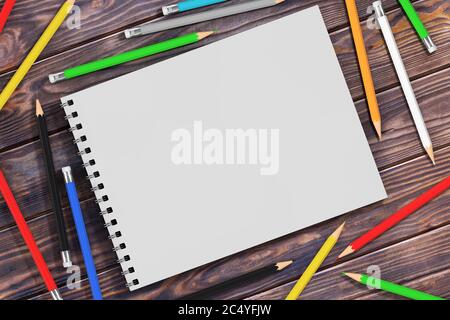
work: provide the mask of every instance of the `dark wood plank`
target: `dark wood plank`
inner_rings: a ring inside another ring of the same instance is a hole
[[[448,297],[450,290],[450,270],[446,270],[435,273],[409,281],[403,283],[403,285],[423,291],[429,291],[431,287],[433,294],[443,297]],[[114,277],[114,275],[118,274],[117,269],[113,269],[101,273],[100,278],[100,285],[107,293],[105,298],[110,299],[114,299],[118,297],[110,296],[109,292],[113,292],[122,285],[120,277]],[[61,290],[64,297],[70,299],[75,300],[88,299],[90,298],[90,294],[87,282],[87,279],[82,279],[82,289],[76,291],[72,290],[69,292],[64,288]],[[372,291],[368,294],[363,294],[355,296],[354,299],[359,300],[366,300],[371,299],[382,300],[403,299],[403,298],[379,291]],[[48,294],[45,293],[32,298],[34,300],[38,300],[49,299]],[[260,296],[252,297],[247,299],[263,299],[263,292]],[[339,281],[347,281],[349,280],[342,279]],[[127,298],[130,299],[135,298],[132,296]]]
[[[292,259],[296,261],[292,268],[287,268],[283,273],[267,278],[264,282],[256,283],[249,287],[241,287],[231,292],[226,293],[226,298],[244,298],[291,281],[298,276],[299,270],[303,270],[310,261],[327,236],[344,220],[347,222],[345,231],[335,249],[323,265],[323,269],[335,266],[337,255],[355,238],[432,186],[434,184],[450,174],[450,147],[437,152],[446,165],[431,167],[424,157],[415,160],[400,166],[395,169],[383,172],[382,176],[390,198],[384,201],[327,221],[276,240],[176,276],[133,293],[129,298],[144,299],[172,299],[182,297],[190,293],[195,292],[277,261]],[[379,250],[383,248],[405,240],[413,236],[422,234],[428,231],[448,225],[450,217],[448,209],[450,202],[450,190],[443,195],[428,204],[397,226],[356,254],[349,257],[349,263],[362,255]],[[104,274],[109,280],[104,280],[108,288],[113,287],[107,293],[109,297],[128,296],[127,289],[122,286],[123,282],[116,280],[121,278],[118,268],[114,266],[112,271]],[[447,266],[450,260],[442,259],[432,263],[437,267]],[[71,298],[79,293],[70,291],[67,298]],[[17,257],[18,264],[21,258]],[[118,281],[118,284],[110,283]]]
[[[18,191],[18,196],[28,218],[32,218],[31,223],[39,222],[34,228],[44,235],[50,234],[51,223],[50,206],[43,172],[39,172],[40,165],[39,148],[35,141],[37,136],[34,127],[31,102],[38,89],[43,86],[45,97],[38,96],[47,103],[46,110],[49,116],[51,131],[58,132],[67,125],[62,119],[62,112],[57,109],[56,102],[60,95],[83,88],[169,57],[164,55],[156,58],[115,69],[110,76],[105,73],[89,81],[73,84],[62,84],[60,88],[47,86],[45,79],[49,66],[53,66],[57,72],[67,58],[75,63],[96,54],[95,45],[119,52],[129,46],[113,34],[111,38],[100,40],[96,43],[86,45],[89,52],[80,59],[80,49],[75,49],[58,57],[52,58],[37,65],[30,75],[31,80],[25,82],[24,89],[18,93],[18,109],[10,110],[0,113],[0,149],[16,149],[0,154],[0,163],[4,169],[14,173],[11,178]],[[438,161],[440,165],[449,163],[447,151],[449,131],[448,69],[432,74],[436,71],[448,66],[448,37],[442,30],[448,29],[448,20],[441,21],[443,17],[448,17],[448,4],[437,1],[419,1],[416,6],[424,14],[424,19],[437,30],[433,35],[441,51],[439,56],[434,55],[428,60],[423,48],[417,45],[414,35],[401,11],[397,9],[389,16],[395,23],[395,30],[402,38],[397,40],[402,43],[401,50],[406,52],[412,64],[410,75],[419,79],[413,83],[423,109],[436,147],[443,150],[438,151]],[[389,64],[386,52],[379,53],[380,41],[371,37],[378,37],[373,31],[364,31],[369,34],[373,45],[368,47],[372,62],[374,55],[377,60],[374,70],[382,70],[376,77],[376,82],[382,80],[388,71],[387,82],[381,81],[381,87],[377,84],[378,91],[385,91],[378,95],[387,102],[381,106],[388,112],[385,139],[382,143],[371,143],[379,168],[385,168],[412,159],[423,153],[399,88],[396,81],[385,65]],[[208,285],[208,278],[213,283],[262,265],[269,259],[268,255],[273,252],[286,253],[284,245],[295,246],[295,234],[280,240],[280,244],[273,243],[259,247],[246,254],[240,254],[152,286],[131,296],[138,298],[169,298],[178,297]],[[349,85],[355,100],[363,97],[353,47],[348,29],[333,31],[332,38]],[[114,257],[110,253],[110,242],[101,240],[106,238],[102,233],[98,240],[103,259],[98,264],[105,269],[102,273],[102,282],[110,291],[108,297],[127,292],[123,289],[123,280],[116,267],[111,268]],[[278,17],[284,14],[298,10],[297,4],[289,0],[283,12],[258,13],[243,20],[233,18],[218,24],[225,26],[224,33],[217,38],[223,37],[269,20],[269,16]],[[427,159],[423,158],[415,161],[422,161],[419,174],[431,176],[417,178],[416,166],[411,167],[413,174],[405,176],[408,171],[394,169],[394,176],[400,173],[404,175],[404,181],[414,180],[402,194],[413,194],[422,188],[418,181],[433,181],[449,169],[440,167],[425,173]],[[37,273],[31,275],[32,280],[25,283],[25,288],[21,289],[20,278],[24,277],[23,270],[13,282],[6,277],[4,297],[29,297],[44,291],[43,287],[35,286],[40,283]],[[79,160],[75,155],[74,148],[70,143],[70,135],[62,131],[51,138],[56,150],[57,167],[70,163],[79,168]],[[444,225],[447,217],[441,214],[442,217],[434,217],[420,225],[406,228],[401,234],[404,238]],[[47,239],[43,236],[41,241],[50,247],[50,261],[59,283],[64,283],[66,276],[58,266],[59,258],[56,252],[56,240]],[[300,233],[303,243],[315,242],[326,233],[335,220],[305,230],[306,236]],[[0,202],[1,240],[2,233],[15,228],[3,202]],[[356,105],[369,139],[373,139],[373,133],[367,118],[365,100],[359,100]],[[146,39],[135,41],[134,47],[169,36],[188,31],[176,31]],[[87,200],[90,195],[86,181],[80,185],[82,197]],[[268,287],[255,287],[243,292],[249,294],[268,289]],[[97,215],[91,229],[96,230],[102,225]],[[7,245],[4,249],[16,258],[17,253],[10,250],[11,241],[6,241]],[[43,229],[39,224],[44,218],[48,219],[49,226]],[[330,26],[331,17],[324,15],[329,31],[336,27]],[[95,215],[97,209],[93,206],[87,209],[87,213]],[[8,268],[24,263],[21,259],[14,261]],[[354,213],[368,215],[369,207]],[[81,297],[83,290],[69,293]],[[17,241],[12,244],[16,249],[20,239],[16,231]],[[404,197],[389,200],[395,203],[402,201]],[[382,207],[376,207],[376,212],[386,213]],[[0,79],[0,87],[6,80],[7,76]],[[14,147],[28,141],[31,142],[18,148]],[[24,254],[27,250],[22,246],[20,250]],[[76,175],[81,178],[83,172],[79,171]],[[27,267],[34,271],[32,262]],[[330,8],[336,8],[336,4],[330,4]],[[324,230],[315,233],[310,230]],[[437,211],[441,210],[439,201]],[[27,186],[23,185],[23,181],[27,181]],[[422,51],[418,53],[411,48]],[[16,164],[17,159],[23,163]],[[261,261],[258,256],[265,257]],[[255,258],[256,264],[250,260]],[[0,271],[0,279],[4,275]],[[322,2],[321,8],[324,14]]]
[[[128,27],[152,20],[162,16],[161,9],[162,5],[170,4],[177,1],[157,0],[125,0],[77,0],[76,5],[81,9],[81,29],[70,30],[66,25],[62,26],[42,54],[39,60],[42,60],[80,45],[91,42],[120,31]],[[16,69],[58,9],[62,1],[46,0],[37,1],[31,0],[22,0],[16,4],[4,30],[0,35],[0,74]],[[322,10],[324,18],[330,28],[335,29],[348,24],[344,3],[331,0],[321,1],[314,0],[300,1],[287,0],[277,11],[285,11],[308,7],[315,4],[319,4]],[[371,1],[363,0],[359,4],[361,18],[367,17],[366,9]],[[383,3],[386,10],[392,9],[396,5],[394,0],[388,0]],[[238,3],[246,0],[233,0],[228,3]],[[3,6],[4,1],[0,1],[0,7]],[[264,13],[262,9],[259,14]],[[223,6],[228,4],[216,5]]]
[[[448,265],[450,261],[450,253],[448,242],[450,235],[450,225],[448,225],[419,236],[369,254],[317,273],[302,294],[302,300],[315,299],[354,299],[370,293],[366,298],[378,299],[379,293],[371,293],[368,288],[342,276],[341,272],[367,273],[368,266],[377,266],[381,272],[381,278],[401,284],[415,285],[414,279],[448,270]],[[250,299],[283,299],[288,293],[295,282],[293,281],[284,285],[248,298]],[[429,287],[416,288],[434,294],[439,294],[445,298],[450,298],[450,278],[439,278],[443,282],[436,286],[431,281]],[[396,298],[388,293],[380,295],[384,298]],[[303,268],[299,268],[298,273],[302,272]],[[444,289],[436,292],[438,288]]]
[[[403,94],[400,88],[395,88],[377,95],[380,101],[389,111],[385,118],[385,133],[383,142],[379,142],[372,131],[365,100],[359,101],[357,105],[362,123],[367,135],[376,161],[379,167],[388,167],[400,161],[404,161],[424,153],[408,109],[405,105]],[[42,154],[39,141],[33,141],[21,147],[0,154],[0,164],[8,178],[25,216],[29,218],[52,209],[47,186]],[[450,128],[450,73],[448,69],[413,82],[414,87],[436,149],[444,147],[449,144]],[[66,131],[50,136],[55,160],[55,168],[59,171],[64,165],[71,165],[80,181],[78,186],[81,198],[85,199],[93,195],[89,189],[89,183],[82,178],[84,171],[80,169],[81,159],[76,155],[77,149],[71,142],[73,137]],[[3,199],[0,196],[0,229],[13,223]],[[55,109],[55,113],[48,113],[49,108],[45,108],[49,121],[58,118],[63,121],[63,110]],[[37,135],[37,131],[34,114],[29,115],[33,125],[32,132]],[[445,163],[437,156],[438,165]],[[60,188],[64,188],[63,183],[59,180]]]
[[[15,195],[17,201],[24,215],[27,219],[41,214],[50,211],[52,207],[50,197],[45,170],[43,154],[41,148],[40,141],[36,141],[25,145],[12,151],[0,154],[0,163],[6,177]],[[58,186],[61,191],[66,190],[60,173],[62,167],[68,165],[72,166],[75,175],[80,178],[77,180],[80,199],[85,199],[93,196],[89,183],[84,177],[86,176],[85,170],[81,169],[81,159],[77,154],[77,150],[72,141],[73,138],[69,132],[65,131],[49,137],[54,155],[55,169],[59,175]],[[3,197],[0,197],[0,229],[13,224],[13,220],[5,203]],[[68,206],[67,199],[64,199],[63,205]]]
[[[76,4],[81,10],[81,29],[70,30],[64,23],[60,28],[42,54],[39,59],[43,60],[49,57],[81,44],[89,42],[145,20],[154,18],[159,16],[161,6],[168,1],[154,0],[150,1],[142,0],[125,1],[121,0],[108,1],[104,0],[77,0]],[[17,2],[4,30],[0,35],[0,73],[13,70],[19,65],[41,34],[64,1],[44,0],[39,1],[31,0],[23,0]],[[1,7],[5,1],[0,1]]]
[[[379,170],[383,170],[405,161],[410,160],[419,155],[424,155],[424,151],[411,115],[401,88],[396,87],[376,95],[383,114],[383,139],[379,141],[370,121],[366,99],[359,100],[356,104],[359,116]],[[432,139],[434,149],[438,150],[449,145],[450,129],[450,67],[412,82],[416,97],[420,106],[429,132]],[[439,159],[437,162],[443,164]]]
[[[141,68],[189,50],[223,38],[292,12],[292,10],[279,12],[273,9],[264,11],[251,13],[243,17],[239,16],[226,18],[219,21],[204,23],[196,26],[125,41],[120,33],[48,59],[43,63],[37,64],[0,114],[0,137],[0,150],[8,149],[37,137],[30,129],[32,125],[33,101],[38,96],[47,108],[50,116],[57,113],[57,103],[62,96]],[[446,32],[450,24],[448,17],[450,9],[444,0],[424,0],[416,5],[431,11],[432,20],[427,20],[427,25],[435,31],[434,38],[440,49],[431,56],[426,53],[413,30],[407,23],[402,11],[397,8],[389,17],[395,24],[394,29],[410,76],[417,78],[438,70],[448,65],[450,49],[450,33]],[[113,54],[189,32],[208,29],[220,30],[216,36],[207,39],[199,44],[183,48],[97,73],[74,80],[52,85],[48,82],[47,75],[99,57],[99,51],[102,55]],[[377,90],[381,91],[396,86],[398,82],[382,39],[379,30],[367,30],[363,23],[365,36]],[[364,97],[357,63],[350,31],[346,28],[332,33],[331,37],[349,87],[354,99],[360,99]],[[50,130],[58,130],[66,124],[59,115],[55,118],[49,118]],[[0,87],[4,85],[11,75],[0,77]],[[386,107],[381,106],[383,115]]]

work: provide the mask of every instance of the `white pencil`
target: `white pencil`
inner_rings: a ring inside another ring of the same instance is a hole
[[[378,23],[380,27],[397,74],[408,105],[420,138],[421,142],[432,162],[435,164],[432,142],[428,132],[420,109],[417,101],[403,62],[390,26],[382,7],[381,1],[377,1],[372,3]]]

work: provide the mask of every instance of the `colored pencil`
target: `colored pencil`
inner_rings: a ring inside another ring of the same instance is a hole
[[[72,175],[71,166],[62,168],[62,171],[64,178],[68,197],[77,232],[79,242],[90,285],[92,296],[94,300],[103,300],[101,289],[99,283],[96,269],[86,228],[75,184]]]
[[[419,16],[413,6],[409,0],[399,0],[400,4],[405,12],[412,25],[425,46],[429,53],[432,53],[437,50],[436,46],[433,42],[427,30],[421,20]]]
[[[74,4],[75,0],[67,0],[62,6],[54,18],[43,33],[32,49],[3,90],[0,95],[0,110],[3,108],[9,99],[26,75],[47,45],[67,16],[70,12]]]
[[[56,225],[60,247],[61,255],[63,262],[63,266],[66,268],[72,266],[69,249],[64,217],[61,204],[59,191],[56,183],[55,172],[52,153],[48,135],[47,124],[43,110],[39,100],[36,100],[36,115],[42,147],[47,175],[50,192],[53,205],[54,214],[56,219]]]
[[[195,43],[213,34],[213,31],[207,32],[198,32],[189,34],[137,49],[126,52],[99,60],[64,70],[65,71],[49,75],[49,82],[54,83],[67,79],[71,79],[91,73],[118,65],[171,50],[180,47]]]
[[[359,250],[372,241],[394,226],[414,212],[422,207],[426,204],[446,191],[450,186],[450,176],[449,176],[418,197],[389,217],[360,237],[352,242],[339,256],[338,259]]]
[[[369,287],[392,293],[397,295],[415,300],[446,300],[446,299],[436,296],[417,290],[413,289],[403,286],[384,280],[368,276],[363,274],[349,273],[344,273],[344,275],[360,283]]]
[[[3,196],[6,203],[30,252],[33,259],[44,282],[53,299],[56,300],[62,300],[62,299],[55,282],[41,253],[27,224],[11,190],[4,175],[2,170],[0,168],[0,192]]]
[[[247,1],[239,4],[231,5],[202,12],[158,21],[149,23],[133,28],[125,30],[124,33],[126,38],[131,38],[145,35],[193,24],[225,17],[260,9],[278,5],[286,0],[255,0],[253,1]]]
[[[16,1],[17,0],[6,0],[6,1],[3,7],[0,12],[0,33],[2,32],[8,18],[13,8]]]
[[[322,246],[306,269],[300,278],[287,296],[285,300],[296,300],[300,295],[311,279],[328,255],[337,242],[344,227],[345,222],[337,228],[327,239]]]
[[[356,4],[355,0],[345,0],[347,10],[356,51],[362,78],[367,101],[372,122],[380,140],[382,135],[381,124],[381,117],[377,100],[369,63],[362,32]]]
[[[271,275],[280,272],[289,266],[294,262],[291,260],[287,261],[284,261],[269,265],[260,269],[250,272],[216,285],[184,297],[183,296],[182,300],[208,300],[217,293],[225,292],[234,288],[241,287],[246,284],[254,283]]]
[[[183,12],[203,7],[215,4],[221,3],[227,1],[225,0],[185,0],[187,1],[182,1],[172,5],[164,6],[162,8],[163,15],[168,16],[179,12]]]
[[[435,164],[435,160],[431,138],[430,137],[420,109],[403,62],[388,20],[383,10],[381,1],[377,1],[373,3],[376,18],[380,27],[387,46],[403,91],[417,130],[422,144],[433,164]]]

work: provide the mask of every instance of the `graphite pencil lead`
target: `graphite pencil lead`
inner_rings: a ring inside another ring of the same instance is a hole
[[[280,271],[284,269],[293,263],[293,262],[291,259],[290,261],[286,261],[280,262],[275,265],[277,267],[277,271]]]
[[[39,100],[37,98],[36,100],[36,116],[42,116],[44,115],[44,111],[43,110]]]
[[[198,37],[198,40],[201,40],[213,34],[215,32],[213,31],[208,31],[206,32],[199,32],[197,33]]]

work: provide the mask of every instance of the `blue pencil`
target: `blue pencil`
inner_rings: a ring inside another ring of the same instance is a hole
[[[64,177],[67,192],[76,228],[81,249],[91,289],[92,295],[94,300],[101,300],[103,299],[94,262],[88,237],[83,217],[75,184],[72,177],[71,167],[64,167],[62,170]]]
[[[224,2],[227,0],[186,0],[175,4],[162,7],[163,14],[166,16],[179,12],[182,12],[191,10],[206,6]]]

